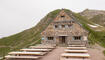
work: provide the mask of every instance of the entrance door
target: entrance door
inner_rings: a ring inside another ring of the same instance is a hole
[[[66,43],[66,36],[59,36],[59,42],[62,43]]]

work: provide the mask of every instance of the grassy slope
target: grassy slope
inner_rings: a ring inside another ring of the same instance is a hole
[[[92,21],[89,20],[85,17],[79,15],[81,14],[74,14],[74,15],[78,20],[81,24],[82,22],[83,27],[90,32],[89,33],[88,39],[92,45],[93,44],[98,43],[100,45],[105,48],[105,30],[100,31],[96,31],[90,28],[87,24],[89,24],[93,22],[96,20],[96,23],[99,24],[100,24],[99,21],[99,19],[102,19],[103,15],[98,15],[94,17],[91,19]],[[105,49],[103,52],[105,56]],[[88,23],[89,21],[90,23]],[[97,20],[98,20],[98,21],[97,22]],[[102,25],[102,24],[101,23],[101,25]],[[104,25],[103,24],[103,26],[104,26]]]
[[[101,10],[93,10],[87,9],[79,13],[80,14],[85,17],[89,19],[89,21],[91,21],[97,24],[101,25],[105,27],[105,22],[104,24],[105,20],[105,11]]]
[[[86,24],[91,23],[93,23],[87,20],[87,19],[83,17],[78,14],[74,14],[74,15],[78,20],[81,24],[82,22],[82,25],[85,29],[89,31],[89,35],[88,38],[91,44],[92,42],[92,44],[97,43],[101,45],[101,46],[105,47],[105,31],[95,31],[92,29]],[[87,23],[87,21],[88,21],[88,22]]]
[[[89,19],[91,21],[95,23],[99,24],[103,26],[105,26],[104,21],[105,23],[105,15],[101,14],[97,14],[99,15],[95,15],[93,18]]]
[[[2,56],[6,54],[7,54],[7,52],[20,49],[21,48],[27,47],[31,45],[33,45],[37,43],[40,43],[41,37],[40,39],[40,34],[49,24],[60,11],[59,9],[51,12],[38,23],[37,26],[36,26],[32,28],[19,33],[8,37],[6,37],[2,39],[0,39],[0,55]],[[105,47],[105,43],[104,45],[105,41],[105,34],[104,36],[105,32],[104,31],[98,32],[95,31],[91,29],[90,28],[87,24],[91,24],[93,23],[89,21],[85,18],[79,15],[80,14],[73,13],[73,14],[78,20],[78,22],[80,22],[84,28],[88,30],[90,33],[88,38],[91,44],[97,43],[96,42]],[[65,10],[69,15],[71,11],[70,11],[66,9]]]
[[[54,11],[53,11],[49,13],[48,14],[48,15],[43,18],[36,26],[32,28],[19,33],[11,36],[0,39],[0,56],[4,56],[5,55],[10,51],[14,51],[15,49],[15,51],[21,49],[19,48],[24,48],[29,46],[32,45],[39,43],[40,43],[41,38],[40,34],[48,25],[53,19],[57,14],[57,12],[58,14],[60,10],[59,9]]]

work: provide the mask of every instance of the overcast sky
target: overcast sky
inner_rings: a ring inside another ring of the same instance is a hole
[[[91,9],[105,10],[105,0],[0,0],[0,37],[3,37],[11,35],[22,31],[26,29],[28,29],[36,25],[47,13],[56,9],[66,8],[71,10],[75,12],[78,12],[83,11],[83,10],[88,8]]]

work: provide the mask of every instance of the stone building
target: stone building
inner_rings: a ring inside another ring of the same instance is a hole
[[[69,14],[66,12],[64,12],[66,11],[62,9],[58,15],[56,17],[49,25],[41,34],[42,36],[42,41],[40,41],[44,44],[86,44],[88,40],[87,38],[88,36],[88,31],[84,29],[80,23],[78,22],[77,21],[71,12],[71,14]]]

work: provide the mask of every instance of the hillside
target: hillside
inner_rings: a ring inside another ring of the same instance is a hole
[[[21,48],[25,48],[31,45],[36,45],[34,44],[40,43],[41,39],[40,33],[48,26],[60,11],[60,9],[56,9],[58,10],[55,10],[49,13],[42,19],[40,21],[36,26],[24,31],[14,35],[0,39],[0,56],[4,56],[6,54],[10,51],[19,50]],[[99,31],[101,32],[95,31],[88,26],[88,24],[93,24],[93,22],[89,21],[87,18],[83,17],[79,14],[75,13],[72,14],[74,15],[77,20],[78,18],[78,22],[80,22],[84,28],[88,30],[90,33],[88,38],[90,42],[89,43],[91,44],[98,43],[103,46],[105,47],[105,43],[104,45],[105,39],[105,34],[104,36],[105,32],[103,31]],[[67,9],[64,9],[66,13],[67,12],[69,15],[71,11]]]
[[[9,52],[9,51],[18,50],[21,48],[23,48],[27,47],[31,45],[36,45],[34,44],[40,43],[41,37],[40,39],[40,34],[47,26],[53,19],[56,15],[58,13],[59,13],[60,10],[59,9],[54,11],[53,11],[49,13],[42,19],[40,21],[36,26],[24,31],[11,36],[0,39],[0,56],[3,56]]]
[[[97,24],[99,24],[103,26],[105,26],[105,11],[101,10],[95,10],[87,9],[82,12],[80,12],[80,16],[81,15],[85,17],[89,20]]]

